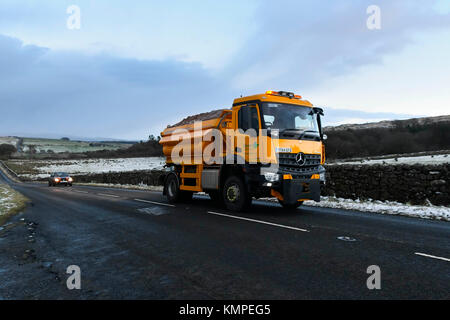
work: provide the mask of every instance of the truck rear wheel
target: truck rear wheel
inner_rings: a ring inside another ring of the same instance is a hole
[[[170,203],[175,203],[180,201],[180,193],[179,184],[178,180],[176,176],[172,174],[170,174],[167,178],[165,182],[166,194],[167,198]]]
[[[183,201],[188,201],[192,200],[192,198],[193,192],[186,191],[180,190],[179,182],[177,178],[174,174],[170,174],[167,178],[165,183],[166,195],[169,202],[170,203],[175,203]]]
[[[223,188],[223,200],[227,208],[232,211],[244,211],[248,209],[251,205],[252,200],[251,196],[246,188],[244,183],[242,179],[235,176],[230,176],[226,181]]]
[[[282,200],[278,200],[279,202],[283,207],[284,208],[288,210],[294,210],[296,209],[303,204],[303,201],[297,201],[296,203],[292,203],[288,204],[284,203]]]

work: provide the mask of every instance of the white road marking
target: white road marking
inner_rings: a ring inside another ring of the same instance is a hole
[[[78,193],[89,194],[89,192],[83,191],[82,191],[76,190],[78,191],[74,191]]]
[[[308,230],[294,227],[290,226],[282,225],[274,223],[258,220],[247,218],[225,214],[209,211],[207,212],[210,214],[217,215],[231,218],[243,220],[253,222],[279,227],[293,230],[305,232],[309,232]]]
[[[171,207],[175,207],[175,205],[165,203],[157,202],[146,200],[138,199],[134,199],[135,201],[149,203],[159,205],[167,206]]]
[[[105,196],[109,197],[120,198],[120,196],[109,194],[97,193],[97,195]]]
[[[425,257],[437,259],[450,262],[450,259],[448,258],[441,257],[427,254],[416,252],[414,253],[417,255],[423,256]]]

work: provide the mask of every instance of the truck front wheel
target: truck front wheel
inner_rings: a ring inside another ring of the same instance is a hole
[[[232,211],[245,211],[250,207],[252,199],[251,196],[246,188],[244,183],[242,179],[235,176],[230,176],[226,181],[223,188],[223,196],[224,202],[227,208]]]

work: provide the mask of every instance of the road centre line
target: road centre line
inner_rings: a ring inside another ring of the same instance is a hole
[[[430,258],[437,259],[450,262],[450,259],[448,258],[441,257],[427,254],[418,252],[415,252],[416,255],[422,256]]]
[[[298,228],[290,226],[273,223],[265,221],[252,219],[243,217],[236,216],[225,214],[209,211],[207,212],[210,214],[227,217],[236,219],[248,221],[257,223],[269,225],[284,228],[298,231],[305,232],[309,232],[309,230]]]
[[[105,196],[109,197],[120,198],[120,196],[110,194],[98,193],[96,194],[98,195]]]
[[[166,206],[171,207],[175,207],[175,205],[164,203],[152,201],[139,199],[134,199],[134,201],[142,202],[146,203],[150,203],[153,204]]]

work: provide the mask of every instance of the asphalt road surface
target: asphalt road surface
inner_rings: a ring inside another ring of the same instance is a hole
[[[0,228],[0,299],[450,299],[450,223],[413,218],[321,208],[304,207],[290,213],[285,211],[277,204],[255,201],[252,210],[247,213],[231,213],[213,203],[206,197],[197,197],[190,203],[169,206],[160,192],[154,192],[79,186],[50,188],[42,184],[13,184],[0,173],[0,183],[8,183],[32,201],[27,209]],[[69,265],[79,266],[81,271],[81,290],[68,290],[66,283],[69,276],[66,272]],[[381,289],[367,289],[367,268],[372,265],[379,266],[381,273]]]

